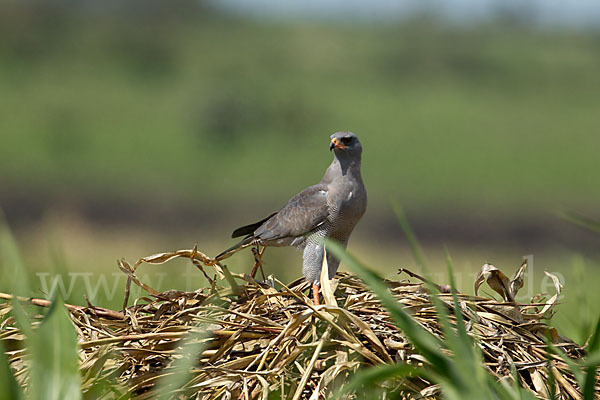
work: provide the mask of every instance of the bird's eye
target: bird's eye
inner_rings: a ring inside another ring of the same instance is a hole
[[[342,144],[347,145],[351,144],[352,140],[352,137],[345,137],[341,138],[341,140]]]

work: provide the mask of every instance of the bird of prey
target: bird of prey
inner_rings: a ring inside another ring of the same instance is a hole
[[[324,254],[323,239],[334,239],[345,247],[352,231],[366,210],[367,195],[361,175],[361,159],[362,147],[356,135],[350,132],[337,132],[330,136],[330,148],[334,153],[334,159],[319,183],[307,188],[291,198],[285,206],[278,211],[255,223],[238,228],[232,233],[232,238],[245,236],[242,240],[216,257],[219,261],[246,247],[259,245],[266,246],[295,246],[303,250],[303,273],[307,281],[312,284],[313,297],[315,304],[319,303],[319,295],[320,277]],[[329,279],[333,278],[339,266],[340,260],[327,253],[327,262]]]

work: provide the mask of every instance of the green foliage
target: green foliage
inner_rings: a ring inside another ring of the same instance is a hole
[[[600,233],[600,222],[587,217],[575,212],[564,210],[559,213],[559,216],[575,224],[597,233]]]
[[[25,314],[17,300],[13,300],[12,316],[16,319],[20,328],[27,338],[28,363],[30,363],[27,380],[29,389],[27,398],[31,399],[58,400],[74,400],[81,399],[78,350],[77,349],[77,336],[68,314],[61,301],[55,300],[52,304],[46,316],[36,330],[32,330],[29,319]],[[0,344],[0,380],[2,384],[0,388],[0,399],[22,399],[22,390],[15,380],[4,352],[4,347]]]
[[[0,289],[5,290],[10,289],[11,293],[18,295],[25,296],[31,294],[31,288],[28,274],[19,251],[18,246],[4,218],[2,210],[0,208],[0,271],[5,278],[0,283]]]
[[[393,205],[394,210],[401,227],[407,239],[413,255],[418,266],[423,268],[427,268],[427,264],[425,256],[423,251],[412,229],[409,224],[403,209],[401,205],[397,202],[394,202]]]
[[[446,307],[437,296],[438,290],[429,280],[426,283],[442,327],[444,339],[440,341],[417,323],[392,296],[382,278],[361,263],[335,242],[327,242],[327,248],[338,257],[375,292],[384,306],[392,316],[396,324],[406,335],[411,342],[427,360],[428,364],[419,369],[403,364],[389,365],[367,369],[360,372],[338,397],[358,388],[369,389],[373,394],[377,390],[373,383],[392,380],[415,375],[420,375],[429,377],[439,384],[446,399],[534,399],[533,395],[519,386],[519,379],[513,365],[514,382],[510,385],[505,382],[500,383],[485,369],[480,350],[467,333],[457,296],[451,259],[446,249],[447,267],[453,299],[453,313],[456,319],[455,327],[451,325]],[[576,363],[548,341],[547,345],[550,352],[557,355],[568,365],[583,390],[584,399],[592,400],[595,396],[596,369],[600,362],[600,319],[597,324],[588,344],[588,357],[584,363]],[[425,257],[400,205],[396,204],[395,209],[401,225],[413,251],[417,263],[425,268]],[[555,383],[553,373],[549,370],[550,390],[553,397]]]
[[[400,364],[374,371],[367,370],[357,375],[356,381],[351,383],[351,388],[363,385],[371,379],[386,379],[411,375],[415,373],[430,377],[440,385],[446,399],[476,399],[517,398],[518,389],[514,387],[503,387],[486,371],[481,360],[481,355],[466,332],[463,320],[457,317],[456,331],[451,327],[445,307],[439,300],[433,300],[444,330],[445,340],[441,341],[419,325],[395,299],[388,290],[383,279],[366,267],[336,243],[329,242],[326,247],[338,257],[378,295],[380,301],[392,316],[396,324],[406,335],[415,347],[428,361],[428,365],[419,370]],[[457,316],[462,312],[455,297],[454,312]],[[447,355],[444,349],[450,351],[452,355]]]
[[[31,387],[27,398],[36,399],[63,399],[68,400],[81,398],[79,370],[79,360],[77,348],[77,336],[69,316],[60,300],[55,299],[41,324],[34,330],[19,300],[13,297],[12,304],[12,316],[27,339],[30,367],[28,379]],[[31,292],[23,264],[15,241],[9,229],[4,220],[0,220],[0,246],[2,258],[0,264],[3,268],[3,275],[8,277],[13,294],[20,296]],[[19,398],[21,394],[21,389],[17,386],[3,351],[0,360],[0,378],[5,384],[1,385],[0,393],[8,398]]]
[[[153,396],[160,400],[168,400],[172,398],[173,391],[178,389],[185,390],[184,386],[189,382],[192,376],[191,372],[196,366],[198,359],[198,355],[202,353],[206,347],[206,341],[202,341],[210,336],[191,329],[181,349],[176,356],[177,358],[171,370],[163,371],[164,375],[160,380],[157,393]]]
[[[55,300],[43,321],[35,332],[29,342],[29,349],[31,356],[31,366],[29,379],[30,385],[30,398],[36,400],[74,400],[81,399],[78,350],[77,349],[77,336],[69,316],[61,301]]]
[[[361,370],[350,381],[341,392],[338,392],[334,398],[339,399],[345,394],[352,393],[364,394],[368,398],[374,398],[373,394],[383,390],[380,386],[382,382],[393,380],[400,380],[407,376],[415,377],[420,376],[427,376],[425,372],[407,364],[385,364]]]
[[[532,395],[518,385],[517,371],[513,371],[515,383],[498,382],[485,368],[479,348],[467,332],[456,293],[452,263],[448,254],[446,254],[448,272],[453,295],[451,309],[456,323],[451,322],[448,306],[439,299],[434,285],[427,281],[428,289],[442,328],[443,340],[423,328],[390,293],[383,279],[361,263],[336,243],[327,243],[327,248],[338,257],[375,292],[398,326],[427,361],[421,368],[403,364],[394,364],[361,370],[338,396],[351,392],[372,396],[385,391],[392,395],[401,388],[404,378],[419,376],[437,382],[446,399],[533,399]],[[76,334],[69,316],[60,301],[55,300],[42,322],[36,329],[31,329],[30,322],[19,302],[14,300],[12,315],[27,338],[30,367],[28,374],[28,396],[33,399],[78,399],[82,397]],[[198,355],[204,349],[203,334],[193,333],[188,338],[172,368],[163,371],[158,395],[167,398],[167,393],[175,387],[180,387],[183,394],[186,390],[185,385],[189,380],[189,371],[194,368]],[[600,321],[598,321],[588,343],[588,357],[581,362],[574,362],[549,342],[548,348],[568,365],[584,391],[584,400],[593,399],[596,373],[600,360]],[[24,397],[12,374],[6,356],[2,350],[0,361],[0,399],[18,399]],[[0,238],[0,246],[7,261],[19,263],[19,254],[7,227],[3,226]],[[400,207],[396,208],[406,234],[413,244],[413,249],[421,249]],[[102,387],[105,382],[99,381],[88,387],[87,396],[94,396],[94,388],[98,388],[98,393],[105,393]],[[424,260],[422,252],[417,252],[416,258]],[[101,368],[103,361],[98,359]]]
[[[23,394],[21,388],[17,383],[10,368],[8,359],[5,353],[5,349],[1,341],[0,343],[0,400],[18,400],[23,398]]]
[[[365,178],[373,199],[402,194],[404,204],[418,205],[426,210],[452,200],[455,206],[501,207],[516,212],[558,202],[577,203],[600,197],[595,151],[600,145],[595,123],[600,94],[598,39],[593,33],[545,32],[495,25],[460,28],[420,21],[384,25],[304,24],[259,23],[186,13],[170,18],[105,14],[94,17],[74,14],[10,12],[10,7],[3,14],[0,42],[0,86],[11,95],[0,98],[4,117],[0,121],[3,145],[0,149],[0,182],[52,194],[85,194],[99,201],[112,196],[132,198],[141,190],[195,204],[264,194],[266,184],[275,198],[287,196],[318,178],[329,161],[327,134],[340,129],[356,130],[365,144]],[[315,152],[315,143],[322,143],[323,153]],[[200,195],[211,186],[211,198]]]
[[[598,365],[600,365],[600,360],[596,359],[597,360],[591,360],[593,357],[598,358],[600,355],[600,318],[599,318],[588,344],[588,362],[593,361],[587,367],[583,387],[584,388],[583,393],[585,399],[593,399],[595,395],[595,386],[597,382],[597,377],[596,373]]]

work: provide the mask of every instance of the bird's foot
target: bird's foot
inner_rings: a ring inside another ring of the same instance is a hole
[[[260,251],[258,246],[252,248],[252,252],[254,256],[255,262],[251,271],[251,278],[255,278],[259,268],[260,268],[261,274],[263,278],[263,280],[266,280],[262,266],[262,257],[266,249],[265,245]]]
[[[264,288],[275,288],[273,276],[271,274],[265,281],[255,280],[255,282]]]

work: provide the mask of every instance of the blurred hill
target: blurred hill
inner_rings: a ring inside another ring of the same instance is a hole
[[[559,26],[578,29],[599,27],[600,21],[600,4],[594,0],[580,0],[569,2],[555,2],[543,0],[446,0],[442,1],[432,0],[404,0],[400,1],[372,0],[368,2],[357,0],[307,0],[300,2],[292,0],[282,0],[275,2],[268,0],[213,0],[209,2],[214,8],[238,15],[251,16],[262,19],[266,17],[282,19],[291,18],[295,19],[302,18],[336,21],[345,20],[386,22],[400,19],[413,18],[418,15],[429,15],[453,23],[465,24],[495,21],[510,22],[518,21],[530,25],[555,27]]]
[[[427,239],[461,236],[472,241],[482,237],[482,232],[501,240],[570,240],[585,246],[587,238],[555,221],[548,212],[563,207],[595,215],[600,198],[598,111],[600,100],[600,33],[532,28],[527,23],[450,25],[428,16],[396,23],[267,22],[222,15],[200,3],[181,1],[168,8],[152,2],[146,7],[105,6],[95,10],[93,1],[72,8],[34,2],[6,2],[0,15],[0,136],[0,205],[14,225],[38,222],[48,210],[66,209],[101,223],[132,221],[137,224],[179,228],[251,222],[281,205],[300,189],[318,181],[331,158],[327,137],[336,130],[351,130],[359,135],[364,147],[364,176],[371,198],[364,229],[377,235],[395,229],[388,201],[393,198],[403,203]]]

